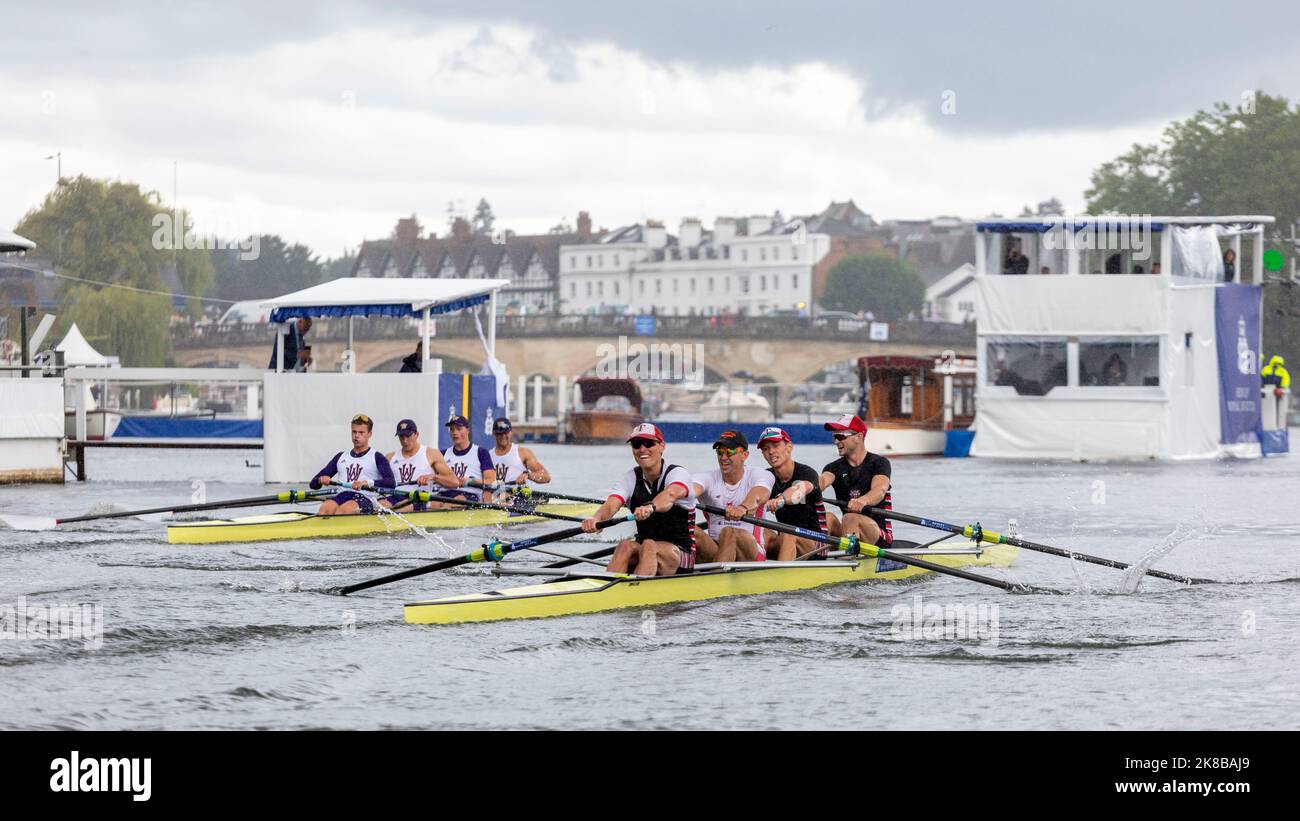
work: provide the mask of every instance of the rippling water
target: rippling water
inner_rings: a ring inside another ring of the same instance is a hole
[[[320,591],[463,552],[495,532],[490,530],[229,546],[168,546],[160,518],[112,520],[41,532],[0,531],[0,603],[102,605],[104,633],[98,649],[78,640],[0,640],[0,728],[1300,728],[1300,527],[1294,507],[1300,460],[1286,457],[1267,461],[1186,464],[1080,465],[930,459],[895,461],[895,509],[1002,530],[1015,517],[1025,538],[1130,561],[1151,558],[1159,569],[1231,582],[1189,588],[1023,550],[1014,567],[979,572],[1063,591],[1068,595],[1014,595],[953,578],[857,586],[547,620],[447,627],[410,627],[401,620],[404,601],[526,582],[471,570],[422,576],[341,599]],[[205,479],[210,500],[262,494],[260,452],[90,451],[84,486],[0,488],[0,512],[66,517],[109,503],[137,509],[190,498],[192,479]],[[598,495],[630,461],[623,447],[542,446],[537,449],[564,492]],[[910,615],[929,605],[985,614],[982,629],[967,639],[909,630]],[[669,458],[699,471],[713,465],[707,445],[670,446]],[[797,458],[819,467],[834,456],[831,446],[799,447]],[[548,531],[551,522],[510,527],[508,539]],[[923,541],[938,535],[903,524],[898,535]]]

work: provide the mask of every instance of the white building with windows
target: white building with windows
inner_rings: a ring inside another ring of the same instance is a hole
[[[930,321],[956,323],[976,322],[976,270],[973,264],[965,263],[926,288],[923,306],[923,318]]]
[[[1070,459],[1217,458],[1285,451],[1285,433],[1273,437],[1262,423],[1260,374],[1262,254],[1268,217],[1085,217],[985,220],[976,224],[977,413],[972,455],[986,457]]]
[[[780,310],[811,314],[814,294],[814,268],[831,251],[831,235],[808,230],[804,220],[775,225],[771,217],[754,216],[743,220],[719,216],[709,231],[695,218],[682,219],[677,236],[671,236],[660,222],[650,221],[617,229],[588,244],[559,247],[559,295],[563,313],[649,313],[652,308],[661,315],[740,313],[758,316]]]

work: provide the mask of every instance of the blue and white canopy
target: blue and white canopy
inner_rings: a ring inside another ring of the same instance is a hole
[[[0,229],[0,252],[23,251],[29,250],[35,248],[35,243],[12,232]]]
[[[271,321],[277,323],[293,318],[376,316],[401,317],[422,315],[426,309],[432,315],[449,313],[488,302],[494,292],[509,285],[509,280],[487,279],[341,278],[262,302],[261,306],[271,311]]]

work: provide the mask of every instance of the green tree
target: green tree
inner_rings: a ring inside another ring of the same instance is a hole
[[[164,365],[170,350],[170,300],[166,296],[142,293],[130,289],[163,291],[162,266],[175,261],[180,280],[187,293],[201,297],[213,281],[205,252],[174,245],[177,233],[170,224],[174,214],[163,206],[156,192],[143,192],[137,184],[78,176],[57,186],[18,226],[19,233],[35,241],[56,272],[72,279],[60,280],[60,327],[65,331],[75,320],[89,339],[105,353],[119,356],[125,365],[152,366]],[[189,309],[197,314],[199,308],[195,300]]]
[[[476,208],[474,216],[472,220],[472,227],[475,234],[484,237],[491,237],[495,220],[491,207],[485,198],[481,198]]]
[[[272,297],[306,288],[321,283],[323,268],[309,247],[299,244],[290,245],[277,235],[262,235],[256,238],[257,256],[252,259],[244,259],[244,252],[239,248],[211,251],[211,264],[215,271],[218,292],[221,298],[236,301]]]
[[[826,310],[870,311],[878,317],[888,319],[904,318],[909,312],[920,312],[924,298],[924,284],[911,263],[880,254],[847,255],[830,269],[820,303]]]
[[[1282,98],[1259,93],[1251,101],[1235,107],[1220,103],[1187,119],[1170,123],[1158,145],[1136,145],[1119,157],[1100,166],[1091,176],[1091,187],[1084,193],[1091,213],[1154,214],[1176,216],[1259,214],[1275,216],[1276,222],[1268,244],[1290,258],[1297,250],[1284,239],[1300,215],[1300,109]],[[1265,355],[1280,352],[1292,363],[1300,359],[1300,298],[1295,287],[1279,284],[1266,286],[1263,318]],[[1237,263],[1241,269],[1254,263],[1244,258]]]

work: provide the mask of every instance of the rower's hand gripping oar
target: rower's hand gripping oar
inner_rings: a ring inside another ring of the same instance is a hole
[[[1056,592],[1048,590],[986,577],[969,571],[944,566],[862,542],[855,536],[832,537],[828,534],[770,520],[744,515],[739,520],[756,526],[805,538],[842,549],[851,555],[882,558],[942,574],[948,575],[1014,592]],[[711,514],[725,516],[725,509],[697,502],[696,507]]]
[[[345,596],[358,591],[393,582],[474,562],[501,561],[507,554],[580,535],[585,532],[581,525],[510,543],[494,540],[467,554],[371,580],[328,591]],[[635,514],[628,514],[597,522],[595,526],[598,530],[635,520]]]
[[[970,538],[976,543],[1007,544],[1026,549],[1117,569],[1127,569],[1131,567],[1129,563],[1059,548],[1022,539],[982,528],[980,524],[960,526],[936,520],[865,505],[862,512],[951,533]],[[1215,580],[1183,576],[1154,569],[1147,569],[1147,575],[1189,585],[1220,583]],[[847,503],[837,500],[825,500],[847,511]]]
[[[0,516],[16,530],[49,530],[58,525],[106,519],[131,517],[150,514],[190,512],[226,508],[249,507],[263,505],[317,501],[323,496],[334,494],[335,490],[293,490],[262,496],[125,511],[117,511],[60,518],[17,516],[10,518]]]
[[[484,484],[475,480],[469,480],[468,485],[490,491],[503,490],[518,497],[526,499],[556,499],[583,503],[602,504],[607,500],[565,494],[522,485],[503,484],[499,483],[494,485]]]

